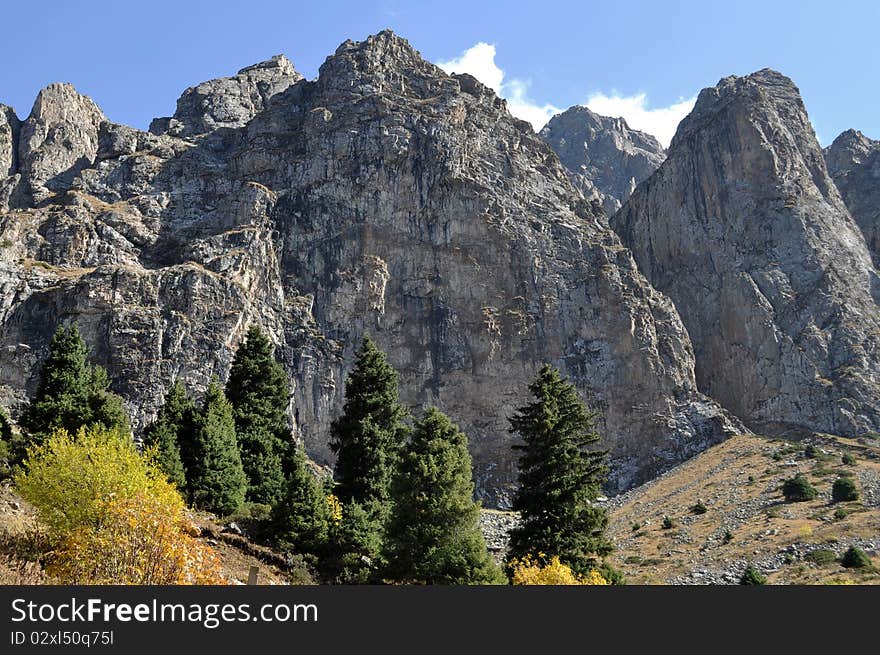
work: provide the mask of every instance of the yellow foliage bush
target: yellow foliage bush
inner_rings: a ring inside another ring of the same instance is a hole
[[[14,478],[19,493],[35,507],[56,546],[48,573],[63,584],[224,584],[219,568],[219,561],[213,550],[193,537],[182,497],[155,463],[153,453],[140,454],[129,435],[97,426],[82,429],[73,437],[63,430],[56,431],[45,443],[29,450],[24,469]]]
[[[143,493],[156,497],[171,514],[181,513],[184,508],[183,500],[158,467],[146,456],[140,454],[130,436],[98,426],[80,429],[75,438],[62,429],[54,432],[46,442],[29,450],[23,469],[15,478],[15,484],[20,494],[34,506],[54,537],[62,538],[78,528],[95,526],[108,506],[106,501],[112,497],[129,497]]]
[[[547,562],[543,554],[536,557],[527,556],[521,560],[511,561],[512,574],[512,584],[517,585],[606,585],[610,584],[594,569],[587,574],[580,576],[573,572],[570,567],[560,561],[558,556],[553,557]]]
[[[212,549],[185,533],[185,515],[181,512],[170,512],[164,500],[139,491],[134,496],[113,496],[100,503],[100,518],[96,524],[80,526],[67,537],[53,559],[49,572],[63,584],[126,584],[149,585],[225,584],[220,572],[219,560]]]

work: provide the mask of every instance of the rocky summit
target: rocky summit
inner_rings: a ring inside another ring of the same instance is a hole
[[[869,139],[859,131],[847,130],[836,138],[832,144],[824,151],[827,167],[843,199],[864,235],[876,267],[880,267],[880,142]]]
[[[741,423],[696,388],[692,344],[672,301],[649,284],[618,237],[609,229],[601,208],[574,188],[556,154],[490,90],[468,75],[447,75],[392,32],[383,32],[360,42],[346,41],[321,67],[317,80],[302,80],[289,61],[280,57],[185,91],[172,118],[154,120],[148,133],[110,122],[92,101],[65,84],[43,90],[23,124],[5,108],[0,133],[3,211],[0,224],[0,397],[15,416],[33,387],[55,325],[75,321],[127,404],[138,430],[154,415],[166,388],[176,377],[200,391],[214,374],[225,380],[234,352],[250,324],[259,323],[270,333],[294,386],[290,412],[296,435],[319,462],[329,462],[328,425],[342,407],[344,383],[362,334],[369,331],[401,374],[401,396],[412,408],[434,404],[450,414],[469,435],[479,494],[491,504],[505,506],[517,472],[506,418],[528,398],[527,387],[543,362],[557,364],[601,415],[601,431],[615,459],[610,491],[638,483],[744,428]]]
[[[864,238],[832,180],[796,86],[788,78],[769,69],[744,77],[729,77],[700,93],[694,110],[679,126],[663,165],[633,193],[611,223],[634,253],[639,268],[656,288],[672,297],[695,347],[697,386],[758,431],[777,432],[810,430],[845,435],[880,431],[880,276],[874,267]]]
[[[553,117],[541,131],[539,135],[549,143],[569,172],[573,182],[587,198],[594,196],[601,200],[607,213],[611,216],[627,200],[637,185],[649,177],[662,163],[665,158],[665,151],[654,136],[629,128],[624,118],[613,118],[597,115],[585,106],[575,106]]]

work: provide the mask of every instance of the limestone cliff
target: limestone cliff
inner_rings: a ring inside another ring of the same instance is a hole
[[[261,104],[220,116],[212,102],[180,101],[175,119],[153,123],[151,134],[111,123],[66,86],[62,107],[48,107],[52,94],[42,98],[26,124],[48,116],[65,130],[82,121],[73,150],[22,168],[23,181],[46,198],[0,215],[0,284],[0,382],[8,404],[19,405],[33,384],[51,332],[59,321],[77,321],[140,425],[154,413],[165,387],[175,376],[202,390],[212,373],[224,378],[235,349],[250,323],[258,322],[270,332],[293,382],[291,418],[313,457],[328,462],[328,424],[342,406],[344,381],[362,333],[369,330],[400,372],[403,400],[414,408],[434,403],[455,418],[470,435],[479,493],[491,503],[504,505],[516,473],[507,418],[528,396],[527,387],[543,361],[557,364],[602,415],[601,429],[615,458],[613,488],[623,488],[648,478],[744,427],[696,389],[691,342],[671,301],[649,285],[595,203],[588,203],[572,186],[555,153],[491,91],[468,75],[450,76],[424,60],[405,40],[386,31],[361,42],[346,41],[324,64],[314,82],[284,77]],[[185,96],[211,97],[212,92],[190,91]]]
[[[632,251],[640,268],[653,285],[673,299],[694,344],[698,386],[756,429],[772,431],[809,430],[851,435],[880,430],[880,281],[862,237],[830,177],[797,88],[788,78],[769,69],[748,76],[723,78],[716,87],[701,91],[693,112],[682,121],[661,169],[640,186],[611,222]]]

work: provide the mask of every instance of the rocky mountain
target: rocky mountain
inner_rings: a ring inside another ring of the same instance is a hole
[[[290,414],[312,457],[328,462],[328,424],[342,406],[344,381],[362,333],[370,331],[401,374],[403,400],[413,406],[437,404],[469,433],[479,493],[491,504],[504,505],[516,473],[507,418],[527,397],[527,387],[543,361],[553,362],[576,383],[587,401],[602,413],[601,429],[615,458],[613,490],[628,487],[745,428],[696,388],[691,342],[671,301],[649,285],[597,206],[576,191],[554,152],[490,90],[468,75],[448,76],[389,31],[358,42],[347,41],[322,65],[317,80],[302,80],[282,57],[185,91],[172,118],[155,120],[148,133],[113,123],[68,84],[45,88],[17,136],[14,116],[5,123],[19,154],[4,185],[15,187],[0,223],[0,397],[15,410],[31,390],[56,323],[76,321],[140,426],[153,415],[167,385],[177,376],[199,391],[213,374],[225,379],[235,348],[252,322],[270,331],[294,385]]]
[[[723,78],[716,87],[703,90],[692,113],[681,122],[662,167],[636,190],[611,223],[633,252],[640,269],[657,289],[670,295],[685,323],[694,346],[698,386],[758,431],[812,430],[844,435],[855,435],[880,430],[880,277],[873,266],[864,239],[832,181],[797,88],[788,78],[768,69],[748,76]]]
[[[596,196],[602,201],[607,213],[611,216],[627,200],[637,185],[650,176],[661,164],[665,158],[665,151],[653,136],[630,128],[624,119],[601,116],[582,106],[575,106],[553,117],[541,131],[539,135],[549,143],[569,172],[573,183],[588,197]]]
[[[862,231],[874,259],[875,267],[880,267],[880,141],[871,140],[857,130],[847,130],[837,137],[831,145],[824,151],[827,167],[850,212]]]

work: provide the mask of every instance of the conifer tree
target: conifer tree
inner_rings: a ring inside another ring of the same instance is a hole
[[[232,408],[216,380],[212,380],[207,390],[200,413],[196,417],[192,448],[193,463],[187,471],[189,495],[194,504],[219,514],[229,514],[244,502],[247,485],[247,480],[242,467],[235,432],[235,426]]]
[[[290,449],[288,466],[289,470],[284,496],[273,508],[271,520],[274,535],[279,544],[304,554],[315,554],[322,550],[327,539],[329,518],[327,501],[320,484],[308,469],[304,452],[298,446]]]
[[[75,324],[67,328],[59,326],[51,341],[49,355],[43,364],[40,379],[35,396],[22,415],[21,426],[28,436],[24,444],[41,443],[54,429],[63,428],[73,435],[83,426],[101,424],[110,429],[118,428],[125,432],[129,431],[129,422],[120,397],[109,391],[109,380],[105,370],[98,366],[92,367],[88,361],[88,351]]]
[[[186,480],[185,469],[181,455],[181,443],[185,444],[191,451],[195,413],[195,405],[189,397],[183,384],[178,380],[171,386],[166,394],[164,403],[155,420],[144,429],[144,442],[146,446],[155,448],[157,452],[157,463],[171,482],[175,483],[178,489],[182,490],[186,488]]]
[[[508,562],[542,554],[547,557],[557,556],[577,573],[585,574],[597,566],[596,558],[606,556],[612,549],[604,534],[608,519],[604,508],[594,504],[606,477],[605,452],[589,449],[601,439],[595,429],[596,414],[588,411],[579,399],[575,388],[561,377],[555,368],[545,365],[529,389],[536,400],[519,409],[510,420],[511,432],[518,434],[523,443],[514,447],[522,453],[519,460],[519,487],[512,507],[520,512],[521,524],[511,532]]]
[[[291,433],[287,411],[290,393],[286,371],[275,359],[272,345],[264,332],[258,326],[252,326],[235,354],[226,388],[226,396],[233,405],[237,435],[243,467],[248,478],[248,499],[257,503],[274,504],[284,492],[284,480],[283,459],[290,440]]]
[[[364,505],[374,502],[387,505],[390,494],[390,487],[400,450],[409,430],[403,422],[408,413],[398,401],[398,378],[396,372],[368,335],[365,334],[355,367],[346,380],[346,398],[342,415],[332,423],[330,445],[337,458],[335,470],[336,494],[344,504],[355,502]]]
[[[474,502],[471,458],[467,448],[467,438],[447,416],[435,408],[429,408],[421,421],[416,422],[410,442],[404,447],[397,476],[393,486],[393,510],[385,538],[389,574],[393,579],[422,584],[485,584],[502,582],[502,576],[489,555],[479,527],[479,504]]]

